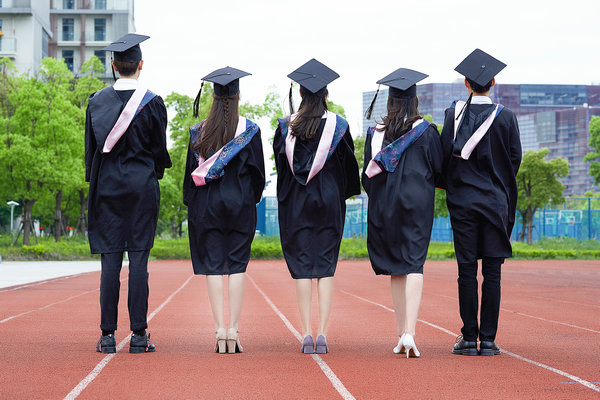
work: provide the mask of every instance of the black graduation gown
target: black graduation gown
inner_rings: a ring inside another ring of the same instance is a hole
[[[417,140],[404,151],[394,172],[383,171],[369,179],[365,173],[366,167],[373,156],[371,148],[372,135],[367,135],[365,143],[365,160],[362,177],[363,186],[369,197],[368,214],[367,246],[372,267],[376,274],[393,275],[405,275],[411,273],[422,273],[433,226],[435,187],[441,175],[443,156],[439,133],[434,125],[430,125]]]
[[[294,148],[293,161],[295,176],[290,169],[285,150],[285,144],[280,125],[276,131],[273,144],[275,162],[278,175],[277,180],[278,211],[281,243],[285,259],[291,275],[294,279],[319,278],[333,276],[336,268],[345,220],[345,200],[354,195],[360,194],[360,182],[358,166],[354,153],[354,144],[348,127],[331,156],[325,163],[322,169],[305,185],[300,182],[305,182],[310,170],[325,124],[323,118],[317,137],[311,141],[303,141],[297,138]]]
[[[160,193],[157,179],[162,178],[165,168],[170,168],[172,164],[167,150],[166,139],[167,111],[161,96],[155,96],[139,113],[132,121],[127,130],[108,154],[101,153],[106,138],[134,90],[116,91],[110,86],[91,95],[86,113],[85,136],[85,149],[86,181],[90,182],[88,201],[88,236],[92,253],[109,253],[127,251],[140,251],[152,249],[160,204]]]
[[[459,263],[472,262],[484,257],[497,257],[504,258],[512,256],[510,237],[514,223],[517,198],[516,176],[522,158],[519,130],[516,117],[511,110],[504,108],[497,116],[488,131],[474,149],[468,160],[453,156],[454,117],[455,111],[453,106],[446,110],[444,126],[442,132],[442,145],[444,153],[444,176],[447,193],[447,203],[453,228],[456,256]],[[457,142],[464,143],[466,138],[460,135],[470,136],[485,120],[491,113],[495,106],[491,104],[471,104],[470,109],[457,136]]]
[[[225,167],[223,176],[202,186],[196,186],[190,174],[198,167],[198,161],[191,149],[192,137],[188,149],[183,188],[184,203],[188,208],[188,229],[192,263],[195,274],[210,275],[220,275],[244,273],[250,258],[251,244],[255,234],[257,219],[256,204],[260,201],[265,184],[264,161],[260,129],[250,141]]]

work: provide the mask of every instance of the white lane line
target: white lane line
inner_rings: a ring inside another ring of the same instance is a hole
[[[582,385],[600,393],[600,387],[593,384],[593,383],[558,369],[536,361],[528,359],[524,357],[506,350],[505,348],[500,349],[503,353],[523,361],[550,371],[568,378]],[[346,294],[393,312],[393,310],[383,305],[351,293],[346,291],[340,290]],[[423,320],[419,319],[419,321],[453,336],[458,336],[458,334]]]
[[[87,291],[86,291],[59,301],[51,303],[42,307],[37,308],[26,311],[19,314],[8,317],[4,319],[0,320],[0,324],[36,311],[40,311],[48,308],[52,306],[66,302],[89,293],[99,291],[99,288]]]
[[[600,305],[589,304],[587,303],[582,303],[573,301],[561,300],[553,298],[543,297],[542,296],[526,295],[529,297],[535,298],[552,301],[560,302],[564,303],[573,304],[598,308],[600,308]]]
[[[71,296],[65,299],[55,302],[49,304],[44,306],[23,312],[19,314],[8,317],[0,321],[0,323],[4,323],[8,321],[28,314],[36,311],[40,311],[48,308],[52,306],[66,302],[86,294],[94,292],[99,291],[99,287],[95,289],[86,291],[76,295]],[[128,279],[124,278],[119,281],[122,283]]]
[[[355,400],[355,398],[347,389],[323,359],[318,354],[311,354],[313,359],[321,369],[328,379],[329,379],[333,386],[343,399],[348,400]],[[294,327],[287,318],[275,305],[265,293],[260,288],[254,280],[249,274],[246,274],[249,279],[256,289],[264,298],[267,303],[283,322],[290,331],[298,340],[301,343],[303,339],[299,332]]]
[[[116,354],[122,350],[124,346],[130,341],[130,335],[127,335],[118,345],[116,349],[116,353],[109,354],[102,359],[87,376],[78,383],[78,385],[73,388],[71,392],[64,397],[65,400],[71,400],[77,398],[81,393],[100,373],[107,364],[114,358]],[[172,300],[174,296],[180,292],[189,282],[193,278],[193,274],[156,309],[150,314],[147,320],[148,322]]]
[[[522,316],[547,322],[561,325],[569,327],[583,330],[595,333],[600,333],[600,331],[580,326],[559,321],[547,319],[542,317],[535,316],[512,310],[501,307],[500,310]],[[455,300],[458,300],[454,297],[439,294],[435,294],[438,296]]]
[[[0,289],[0,293],[14,291],[19,290],[30,287],[38,286],[51,282],[70,279],[76,277],[89,273],[89,272],[83,272],[85,273],[81,273],[67,276],[49,279],[33,283],[32,283],[21,285],[16,286],[5,289]],[[90,272],[95,272],[96,271],[92,271]]]

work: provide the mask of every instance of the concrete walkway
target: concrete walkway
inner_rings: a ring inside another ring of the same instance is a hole
[[[36,282],[55,278],[100,270],[100,260],[96,261],[25,261],[21,262],[17,261],[2,261],[0,264],[0,288],[2,288]]]

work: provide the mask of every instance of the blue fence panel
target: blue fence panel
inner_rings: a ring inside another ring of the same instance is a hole
[[[569,198],[561,208],[546,208],[538,211],[534,214],[532,231],[533,240],[537,241],[543,237],[553,238],[558,237],[569,237],[581,240],[593,239],[600,240],[600,209],[591,209],[592,201],[598,202],[598,199],[578,198]],[[358,196],[347,201],[343,238],[364,237],[367,233],[368,198],[364,196]],[[264,197],[257,206],[258,219],[257,228],[262,236],[279,236],[277,205],[277,197]],[[439,217],[434,220],[431,238],[432,241],[449,242],[453,240],[453,236],[449,217]],[[517,212],[515,224],[511,237],[515,241],[520,240],[523,229],[521,217]]]

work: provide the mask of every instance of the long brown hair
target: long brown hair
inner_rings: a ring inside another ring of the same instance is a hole
[[[379,129],[380,131],[385,130],[384,142],[391,143],[410,130],[414,122],[422,118],[418,110],[418,97],[413,97],[409,99],[389,96],[387,104],[387,115],[384,117],[382,122],[383,128]]]
[[[197,137],[192,145],[192,150],[197,151],[202,158],[206,159],[210,157],[212,152],[216,151],[234,138],[239,119],[238,111],[239,101],[239,93],[231,96],[213,96],[213,102],[208,117],[204,122],[201,129],[201,135]]]
[[[315,93],[313,93],[301,87],[302,100],[296,117],[290,126],[291,130],[291,135],[303,140],[311,140],[316,137],[320,126],[322,117],[327,110],[327,103],[326,101],[327,89],[323,89]]]

